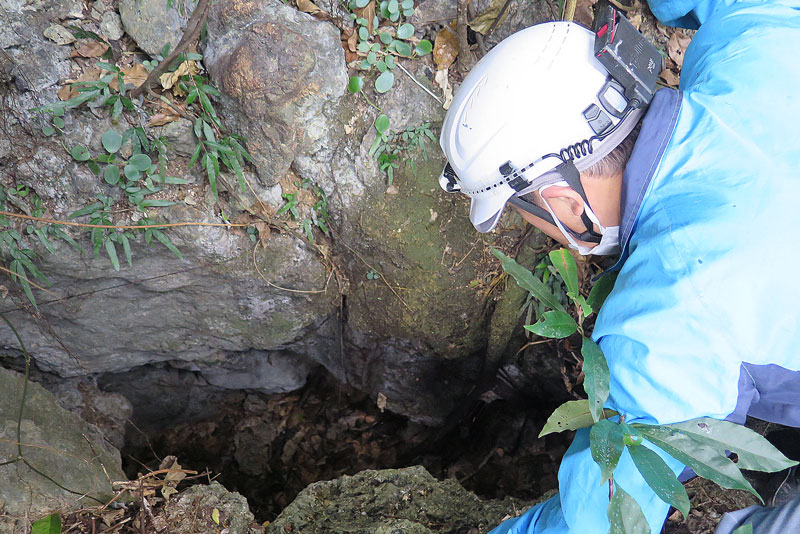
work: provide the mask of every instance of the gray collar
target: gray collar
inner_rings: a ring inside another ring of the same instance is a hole
[[[682,92],[665,88],[656,92],[643,120],[640,133],[624,172],[621,199],[620,247],[622,251],[619,259],[611,270],[619,270],[629,254],[628,245],[635,228],[640,208],[645,194],[674,131],[682,102]]]

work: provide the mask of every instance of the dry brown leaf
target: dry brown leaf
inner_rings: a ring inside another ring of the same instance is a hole
[[[163,88],[166,90],[172,89],[173,92],[177,97],[185,93],[181,90],[180,90],[177,84],[182,76],[192,74],[192,75],[197,74],[200,72],[194,60],[185,61],[173,72],[166,73],[160,76],[159,80]]]
[[[109,47],[107,44],[94,40],[90,40],[85,43],[70,53],[70,58],[79,57],[90,58],[102,56],[107,51]]]
[[[685,51],[691,41],[691,37],[687,35],[681,30],[676,30],[671,34],[667,47],[669,57],[674,60],[678,67],[682,67]]]
[[[297,6],[299,10],[307,13],[313,15],[320,13],[322,10],[317,6],[310,0],[297,0]]]
[[[354,13],[355,13],[357,17],[366,19],[368,23],[367,28],[370,34],[372,34],[374,27],[374,21],[376,13],[375,8],[375,4],[374,0],[372,0],[363,8],[358,8],[354,9]]]
[[[506,0],[492,0],[491,4],[487,10],[476,17],[468,23],[469,27],[478,33],[485,34],[492,25],[499,26],[504,21],[508,14],[508,9],[503,14],[502,19],[496,24],[494,24]]]
[[[679,84],[680,75],[672,70],[668,69],[664,69],[658,76],[664,81],[666,85],[670,87],[677,88]]]
[[[436,36],[434,45],[433,56],[435,62],[438,70],[442,70],[448,68],[455,60],[458,54],[458,43],[455,34],[447,28],[443,28]]]
[[[358,33],[353,29],[351,28],[347,30],[350,32],[346,40],[347,45],[347,49],[351,52],[355,53],[357,51]]]
[[[93,68],[85,71],[76,79],[72,80],[66,80],[65,85],[60,88],[58,92],[58,97],[62,100],[68,100],[76,96],[80,93],[73,89],[71,85],[80,82],[95,81],[100,78],[101,70],[98,68]]]
[[[377,400],[376,404],[380,411],[383,412],[386,407],[388,399],[387,398],[383,393],[379,392],[377,396]]]
[[[453,88],[449,81],[448,69],[446,68],[436,72],[434,79],[435,83],[441,88],[444,96],[443,109],[448,110],[453,99]]]
[[[126,85],[133,84],[135,88],[142,85],[148,77],[149,73],[143,65],[137,63],[130,66],[121,68],[121,70],[124,76],[124,82]],[[118,78],[115,76],[109,84],[110,88],[116,91],[119,90]]]
[[[586,27],[590,28],[593,26],[594,16],[592,6],[599,0],[578,0],[576,6],[574,18],[574,21],[580,23]]]
[[[148,126],[162,126],[177,120],[181,117],[175,114],[159,112],[152,116],[148,123]]]

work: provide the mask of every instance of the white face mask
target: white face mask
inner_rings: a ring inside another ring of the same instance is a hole
[[[541,198],[547,209],[550,213],[556,225],[569,242],[571,248],[577,251],[582,255],[604,255],[615,254],[619,252],[619,226],[608,227],[604,227],[589,206],[585,204],[585,211],[590,220],[597,226],[602,237],[600,242],[591,248],[584,245],[578,244],[571,234],[564,226],[554,212],[545,198],[542,194],[547,188],[555,186],[569,186],[566,181],[561,181],[556,183],[545,185],[538,190]]]

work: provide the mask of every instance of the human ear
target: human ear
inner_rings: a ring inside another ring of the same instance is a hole
[[[585,210],[585,203],[578,193],[568,186],[551,186],[544,190],[540,195],[552,205],[557,202],[565,205],[572,215],[577,216],[581,216]]]

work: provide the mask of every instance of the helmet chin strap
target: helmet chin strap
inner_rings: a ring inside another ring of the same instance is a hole
[[[520,209],[544,220],[568,233],[577,240],[592,243],[600,243],[603,235],[594,231],[593,218],[597,219],[591,208],[580,180],[580,174],[571,159],[557,166],[552,172],[546,174],[530,183],[530,186],[526,188],[527,191],[540,190],[560,182],[564,182],[581,196],[585,204],[585,209],[581,215],[581,219],[587,230],[581,233],[576,232],[567,226],[560,220],[556,221],[553,214],[548,210],[544,209],[517,196],[512,197],[508,202]],[[595,222],[602,228],[600,222]],[[593,217],[590,217],[589,212]]]

